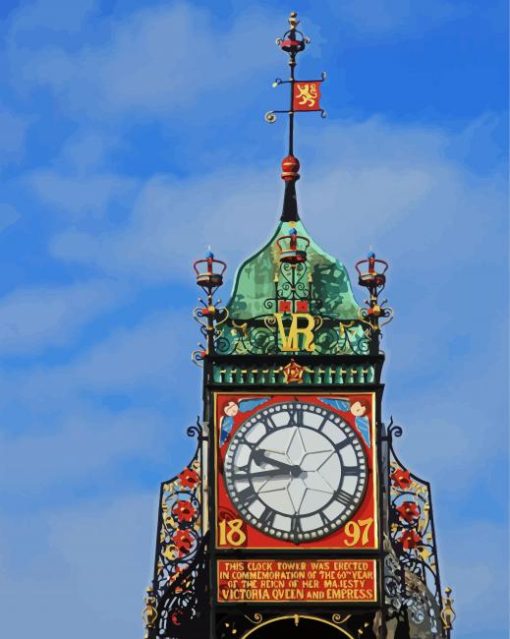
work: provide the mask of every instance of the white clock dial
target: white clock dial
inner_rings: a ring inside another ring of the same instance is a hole
[[[240,426],[230,443],[225,456],[224,471],[227,489],[233,503],[247,522],[270,536],[298,543],[318,539],[336,530],[351,518],[362,500],[367,482],[367,464],[363,446],[353,429],[335,413],[313,404],[298,402],[287,402],[273,405],[258,412]]]

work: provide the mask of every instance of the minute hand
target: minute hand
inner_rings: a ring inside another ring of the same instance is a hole
[[[234,479],[239,480],[250,478],[251,479],[255,478],[288,476],[289,474],[288,469],[272,468],[274,469],[269,469],[251,473],[248,475],[244,473],[238,474],[234,474],[233,477]]]

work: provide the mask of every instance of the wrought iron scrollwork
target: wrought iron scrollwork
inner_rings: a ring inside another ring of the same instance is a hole
[[[185,469],[175,477],[161,485],[158,533],[156,548],[155,572],[152,584],[147,593],[144,615],[147,639],[184,639],[192,636],[190,628],[198,627],[202,622],[200,615],[205,607],[198,602],[205,596],[206,586],[207,562],[205,556],[206,541],[202,531],[201,460],[201,445],[204,438],[201,423],[197,420],[196,424],[187,429],[188,436],[197,437],[198,443],[194,457]]]
[[[280,305],[285,305],[289,312],[308,312],[314,315],[320,315],[323,308],[324,304],[314,289],[313,282],[309,267],[305,261],[294,263],[290,263],[284,261],[280,263],[278,275],[275,275],[274,290],[274,297],[265,300],[264,304],[265,308],[274,312],[283,311]],[[296,252],[300,252],[298,244]]]
[[[386,537],[385,540],[385,550],[386,552],[384,560],[384,591],[385,603],[389,619],[400,616],[402,609],[405,595],[404,590],[404,585],[403,572],[399,561],[395,553],[391,547]]]
[[[207,301],[199,299],[200,306],[196,307],[193,312],[193,317],[200,326],[200,331],[206,343],[199,343],[197,348],[192,354],[192,361],[199,365],[207,355],[214,348],[214,344],[221,338],[221,327],[228,319],[229,314],[227,309],[222,306],[221,298],[215,301],[211,296]]]
[[[290,634],[294,636],[293,630],[298,628],[302,629],[298,636],[306,636],[312,631],[318,633],[321,637],[370,638],[374,637],[373,629],[375,620],[373,611],[367,612],[355,613],[347,611],[330,613],[302,610],[283,613],[257,612],[226,614],[219,618],[216,628],[216,636],[220,639],[235,639],[253,634],[254,638],[261,635],[265,637],[285,634],[290,630]]]
[[[388,429],[389,459],[389,531],[392,550],[398,559],[403,580],[402,604],[407,612],[409,624],[421,629],[425,636],[435,639],[444,638],[440,617],[442,603],[441,598],[441,589],[432,508],[430,484],[409,471],[398,458],[393,447],[393,438],[402,436],[403,431],[400,426],[391,423]]]
[[[385,284],[385,271],[378,272],[376,266],[381,263],[387,269],[387,263],[374,257],[358,262],[359,283],[371,293],[366,308],[351,307],[352,317],[342,317],[338,310],[346,279],[341,268],[336,264],[318,266],[309,255],[310,240],[292,229],[288,233],[277,238],[274,247],[278,256],[273,277],[273,294],[263,301],[257,315],[242,318],[230,316],[229,307],[223,307],[220,300],[214,300],[214,294],[221,284],[224,264],[211,256],[197,262],[197,282],[206,294],[192,315],[198,323],[204,339],[192,356],[194,362],[199,364],[209,355],[269,355],[284,352],[295,354],[311,352],[315,355],[374,355],[380,352],[381,327],[392,319],[393,312],[386,304],[386,300],[379,302],[378,296]],[[307,336],[309,330],[313,335],[313,348]],[[359,269],[366,261],[370,265],[364,270]],[[299,321],[307,324],[305,331]]]
[[[157,616],[154,631],[150,638],[173,639],[190,639],[206,636],[208,623],[207,617],[208,609],[206,603],[207,599],[206,594],[207,584],[208,564],[206,555],[207,549],[206,539],[202,538],[192,563],[180,574],[179,578],[165,589],[160,598],[157,610]]]
[[[273,354],[282,352],[282,340],[277,323],[273,315],[266,315],[239,322],[228,320],[224,323],[220,333],[215,341],[214,352],[220,355]],[[378,353],[377,346],[372,337],[370,330],[365,323],[360,320],[340,320],[319,315],[313,330],[314,338],[314,355],[351,355],[366,355]],[[285,331],[290,330],[291,315],[281,318]],[[294,354],[307,351],[299,343],[297,349],[292,351],[285,350]]]

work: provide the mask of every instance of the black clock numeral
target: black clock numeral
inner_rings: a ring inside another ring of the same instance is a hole
[[[259,517],[260,521],[264,523],[265,525],[269,527],[273,527],[274,525],[274,521],[277,513],[273,510],[270,508],[266,506],[264,510]]]
[[[323,511],[319,511],[319,517],[320,515],[322,525],[326,525],[330,523],[330,519],[327,517]]]
[[[262,425],[263,424],[269,433],[276,429],[276,425],[272,419],[272,417],[268,415],[267,415],[261,418]]]
[[[245,465],[236,467],[235,470],[232,475],[232,479],[236,481],[240,481],[248,479],[249,467],[248,463]]]
[[[344,448],[349,445],[352,445],[351,441],[348,436],[345,439],[335,445],[335,450],[338,452]]]
[[[244,471],[239,471],[239,470],[232,475],[232,479],[235,481],[240,481],[247,480],[248,478],[248,474]]]
[[[257,499],[257,495],[252,485],[250,484],[245,488],[237,493],[238,498],[243,505],[250,505]]]
[[[296,515],[295,515],[290,518],[292,519],[291,520],[290,531],[292,535],[298,535],[303,532],[300,517]]]
[[[348,506],[351,502],[353,498],[353,495],[341,489],[338,489],[334,495],[334,499],[336,500],[345,506]]]
[[[289,411],[289,417],[290,417],[289,421],[288,426],[294,426],[301,427],[303,424],[303,410],[298,408],[294,408]]]
[[[360,467],[358,466],[344,466],[342,469],[342,473],[346,476],[359,476],[361,471]]]
[[[327,416],[326,416],[324,417],[323,417],[322,421],[319,426],[318,429],[320,432],[325,426],[325,425],[329,423],[329,420]]]

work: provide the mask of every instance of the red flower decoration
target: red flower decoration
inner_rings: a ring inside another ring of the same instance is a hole
[[[396,509],[402,519],[409,523],[411,523],[418,520],[421,512],[419,506],[415,502],[411,501],[405,501]]]
[[[400,487],[398,488],[404,489],[409,488],[412,482],[410,475],[410,471],[401,469],[397,469],[390,475],[394,485]]]
[[[301,300],[296,302],[296,311],[299,312],[308,312],[309,308],[309,302],[305,300]]]
[[[280,313],[290,313],[291,311],[291,302],[286,300],[280,300],[279,303],[279,307],[278,309]]]
[[[200,479],[198,473],[192,469],[188,468],[182,471],[179,475],[179,479],[183,487],[189,488],[193,488],[199,483]]]
[[[407,550],[415,548],[422,540],[422,537],[414,530],[407,530],[402,533],[399,540],[402,544],[403,548]]]
[[[191,522],[196,514],[196,510],[190,502],[183,500],[178,500],[172,508],[172,514],[176,517],[179,522]]]
[[[171,616],[171,621],[173,625],[180,626],[181,624],[180,618],[181,618],[183,614],[181,610],[176,610],[178,611],[173,612]]]
[[[193,545],[194,539],[192,534],[187,530],[177,530],[173,535],[172,539],[175,544],[178,551],[181,557],[189,553]]]

